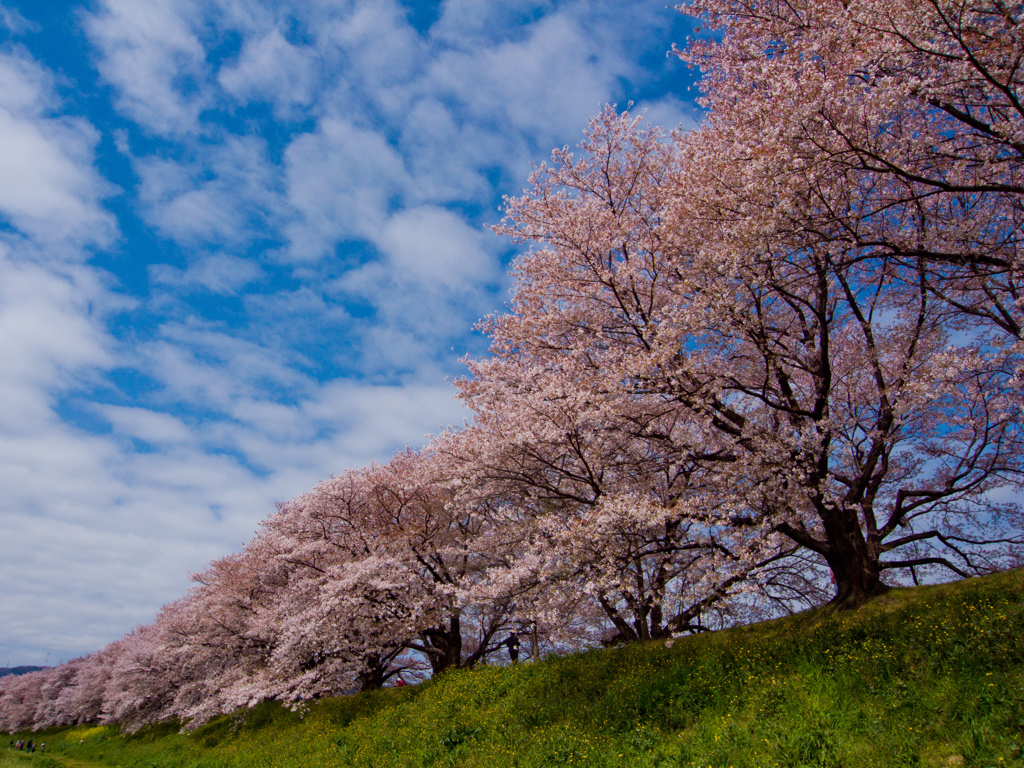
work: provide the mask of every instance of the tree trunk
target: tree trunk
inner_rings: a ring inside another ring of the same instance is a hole
[[[429,630],[423,634],[425,644],[433,650],[428,655],[433,674],[436,675],[450,668],[457,668],[461,666],[462,658],[462,648],[461,625],[459,616],[457,612],[451,616],[449,625],[447,629],[442,626]]]
[[[366,659],[366,665],[363,672],[359,674],[358,678],[360,685],[360,691],[364,691],[377,690],[383,687],[385,671],[385,664],[380,656],[376,654],[369,654]]]
[[[881,581],[881,570],[878,556],[864,536],[855,512],[836,512],[824,517],[825,529],[828,540],[824,556],[831,570],[836,587],[836,594],[829,604],[843,610],[858,608],[872,598],[885,593],[889,588]]]

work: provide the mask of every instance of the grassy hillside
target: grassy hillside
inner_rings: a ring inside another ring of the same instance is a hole
[[[107,727],[78,727],[24,735],[47,743],[47,755],[25,755],[0,748],[0,765],[44,768],[102,766],[205,768],[265,766],[402,766],[732,766],[819,766],[839,768],[917,766],[1024,766],[1024,572],[1018,571],[943,586],[895,591],[851,615],[817,611],[782,620],[692,638],[551,659],[541,664],[453,673],[423,685],[312,703],[295,713],[273,703],[217,720],[186,736],[169,724],[127,738]]]

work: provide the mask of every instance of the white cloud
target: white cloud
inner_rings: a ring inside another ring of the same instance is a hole
[[[291,143],[285,157],[288,202],[296,212],[296,218],[284,228],[291,242],[289,252],[294,259],[314,259],[328,255],[340,240],[369,238],[377,232],[387,217],[388,211],[404,194],[410,182],[401,157],[380,133],[363,129],[343,118],[326,118],[320,122],[316,132],[300,136]]]
[[[406,12],[393,0],[359,0],[353,3],[339,5],[325,4],[319,9],[320,13],[310,15],[307,21],[321,53],[332,64],[342,80],[356,83],[363,92],[376,100],[388,100],[390,90],[395,84],[404,82],[422,71],[424,57],[429,54],[422,41],[406,20]],[[345,104],[334,99],[334,108],[344,110]],[[360,105],[350,105],[358,110]]]
[[[236,62],[232,65],[219,69],[218,80],[222,88],[242,103],[265,102],[273,104],[278,117],[300,116],[294,108],[308,105],[313,98],[319,67],[318,57],[311,48],[292,45],[276,27],[257,38],[247,39]]]
[[[8,52],[0,55],[0,107],[23,117],[38,117],[44,112],[57,106],[58,102],[52,91],[52,76],[36,63],[24,57]]]
[[[190,0],[103,0],[99,12],[84,17],[86,31],[99,52],[99,73],[118,90],[117,106],[140,125],[159,135],[177,135],[197,131],[199,113],[207,102],[205,50],[187,19],[200,19],[199,6]]]
[[[90,314],[90,299],[102,289],[82,269],[68,269],[62,274],[52,272],[37,264],[16,262],[8,248],[0,244],[0,360],[0,387],[3,393],[2,401],[9,407],[13,400],[21,405],[17,408],[7,407],[0,410],[0,419],[8,429],[21,429],[18,425],[30,425],[47,413],[50,407],[50,391],[72,382],[78,372],[106,366],[112,362],[110,342],[98,318]]]
[[[24,234],[42,243],[53,243],[63,240],[107,242],[115,230],[113,219],[99,208],[99,201],[114,189],[91,168],[94,146],[98,138],[96,131],[83,120],[49,116],[59,105],[53,94],[50,79],[37,65],[18,56],[0,54],[0,215]]]
[[[457,214],[437,206],[422,206],[395,212],[372,239],[380,256],[346,272],[325,287],[329,295],[360,299],[375,307],[372,321],[358,325],[363,371],[420,378],[430,375],[442,378],[456,355],[450,350],[451,340],[464,337],[475,321],[493,307],[495,288],[505,282],[496,253],[498,242],[490,233],[475,228]]]
[[[96,409],[113,425],[115,433],[153,444],[181,443],[190,441],[192,433],[181,420],[170,415],[142,408],[100,405]]]
[[[228,458],[212,456],[196,449],[135,454],[122,450],[112,440],[50,426],[34,439],[3,440],[5,450],[28,458],[34,474],[5,487],[29,492],[26,500],[8,500],[0,514],[4,535],[0,541],[0,559],[5,588],[0,595],[0,609],[6,617],[19,617],[21,621],[6,621],[2,645],[30,663],[41,663],[49,652],[51,662],[97,649],[138,623],[150,621],[157,607],[185,592],[188,571],[199,569],[212,558],[235,547],[246,538],[276,493],[272,483],[259,481]]]
[[[688,104],[675,97],[664,97],[651,101],[647,101],[638,105],[632,112],[636,113],[641,108],[644,112],[645,123],[649,126],[659,126],[667,130],[679,129],[684,130],[691,130],[699,125],[699,108],[692,104]]]
[[[491,183],[486,177],[485,170],[509,161],[509,143],[519,143],[514,136],[494,136],[476,126],[457,120],[453,110],[440,98],[430,95],[415,98],[406,110],[398,144],[406,160],[409,171],[415,180],[410,196],[413,201],[443,203],[453,201],[484,199],[492,193]]]
[[[453,47],[482,47],[494,41],[523,35],[523,19],[550,11],[553,5],[552,0],[506,0],[500,3],[479,2],[479,0],[443,0],[440,18],[431,30],[431,35]]]
[[[37,31],[40,29],[39,25],[29,21],[17,11],[8,8],[0,7],[0,24],[14,34],[21,34],[30,31]]]
[[[255,465],[274,467],[274,473],[280,475],[297,474],[322,479],[347,467],[362,466],[374,460],[383,460],[407,446],[418,447],[425,443],[427,434],[436,433],[447,424],[463,422],[467,412],[454,398],[454,389],[440,378],[430,382],[407,382],[400,385],[386,385],[340,380],[322,385],[308,398],[291,408],[256,402],[240,403],[235,415],[246,419],[231,425],[223,425],[222,439],[226,438]]]
[[[543,18],[530,27],[528,37],[477,50],[448,50],[439,55],[429,74],[431,89],[457,97],[473,117],[498,130],[516,129],[535,141],[556,143],[560,137],[579,133],[588,115],[595,113],[611,96],[616,78],[626,73],[627,67],[614,50],[599,51],[575,21],[566,15],[555,14]]]
[[[422,206],[401,211],[392,216],[375,239],[376,246],[386,255],[390,272],[396,281],[408,283],[427,291],[477,291],[497,276],[496,261],[484,246],[486,235],[471,227],[464,219],[445,209],[433,206]]]
[[[54,661],[96,649],[138,623],[149,621],[157,608],[185,592],[188,571],[200,570],[209,560],[239,547],[279,500],[290,498],[341,469],[383,459],[408,445],[417,446],[446,423],[461,421],[463,413],[445,382],[388,386],[341,381],[321,385],[306,381],[301,399],[289,407],[252,393],[228,398],[232,418],[190,423],[172,415],[137,407],[99,406],[95,409],[113,425],[110,435],[87,434],[51,419],[38,419],[29,434],[6,434],[0,442],[0,480],[6,492],[0,512],[0,568],[6,588],[0,593],[0,614],[20,619],[6,622],[0,643],[22,663]],[[125,447],[125,438],[144,441],[150,447],[144,451]],[[220,370],[226,378],[238,371]]]
[[[135,347],[133,365],[145,371],[162,385],[159,397],[163,403],[178,403],[214,413],[229,414],[233,404],[240,399],[263,395],[269,391],[275,396],[284,391],[292,393],[293,397],[301,397],[307,383],[305,377],[291,366],[299,357],[288,349],[271,349],[249,340],[230,334],[214,325],[192,319],[185,322],[168,321],[161,328],[159,338]]]
[[[164,234],[182,242],[196,242],[213,237],[219,237],[235,230],[240,222],[235,210],[236,198],[232,195],[219,195],[216,183],[196,181],[189,168],[173,160],[161,158],[149,158],[135,163],[140,179],[139,196],[146,206],[148,219]]]
[[[197,148],[198,159],[186,162],[160,157],[133,158],[133,164],[140,180],[138,192],[146,219],[162,233],[182,243],[191,245],[210,242],[245,243],[261,232],[266,214],[280,205],[277,190],[277,173],[268,165],[265,142],[256,137],[228,136],[214,146]]]
[[[182,270],[166,264],[153,265],[149,269],[151,279],[154,284],[192,291],[203,290],[216,294],[229,295],[237,293],[240,289],[261,278],[264,273],[260,266],[252,260],[228,254],[218,253],[201,257],[194,263]]]

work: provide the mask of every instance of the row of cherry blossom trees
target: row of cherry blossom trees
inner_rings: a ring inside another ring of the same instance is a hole
[[[700,525],[645,506],[630,508],[623,493],[616,508],[572,511],[568,505],[534,504],[528,489],[506,484],[501,492],[472,480],[472,449],[479,441],[472,428],[444,435],[424,451],[400,453],[387,464],[346,471],[279,507],[241,552],[219,559],[193,578],[197,585],[183,598],[163,608],[152,624],[139,628],[94,655],[0,683],[0,727],[10,731],[92,721],[116,722],[128,729],[175,718],[197,725],[217,714],[271,699],[289,702],[380,687],[402,673],[410,680],[507,656],[504,642],[513,631],[538,638],[530,654],[715,627],[757,608],[753,599],[744,607],[723,600],[754,569],[726,548],[728,535],[695,531]],[[780,551],[756,563],[767,574],[791,552]]]
[[[1022,299],[1018,294],[1023,213],[1022,6],[994,0],[696,0],[682,9],[718,32],[677,54],[703,70],[705,122],[693,132],[667,133],[609,107],[593,119],[578,152],[559,150],[533,174],[529,191],[507,202],[500,232],[535,246],[515,264],[516,287],[509,311],[481,323],[493,346],[456,385],[474,420],[384,464],[344,472],[278,508],[241,552],[212,563],[186,597],[164,608],[155,620],[90,657],[0,683],[0,727],[7,730],[100,720],[132,727],[174,717],[197,724],[215,714],[268,699],[289,701],[381,686],[399,674],[423,676],[487,661],[511,631],[531,632],[549,649],[666,637],[826,601],[853,608],[894,584],[984,572],[1019,564],[1024,527],[1015,497],[1021,480]]]

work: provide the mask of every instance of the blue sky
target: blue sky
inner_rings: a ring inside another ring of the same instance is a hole
[[[108,0],[76,4],[60,0],[0,1],[0,489],[0,665],[53,663],[99,649],[187,590],[188,573],[239,547],[278,502],[347,467],[378,461],[465,417],[448,379],[462,374],[460,356],[485,350],[472,323],[504,306],[515,247],[488,230],[499,218],[501,195],[521,192],[532,164],[545,160],[553,147],[577,143],[588,118],[608,102],[645,108],[651,122],[671,127],[694,124],[693,74],[666,51],[689,35],[689,23],[665,1],[399,0]]]

